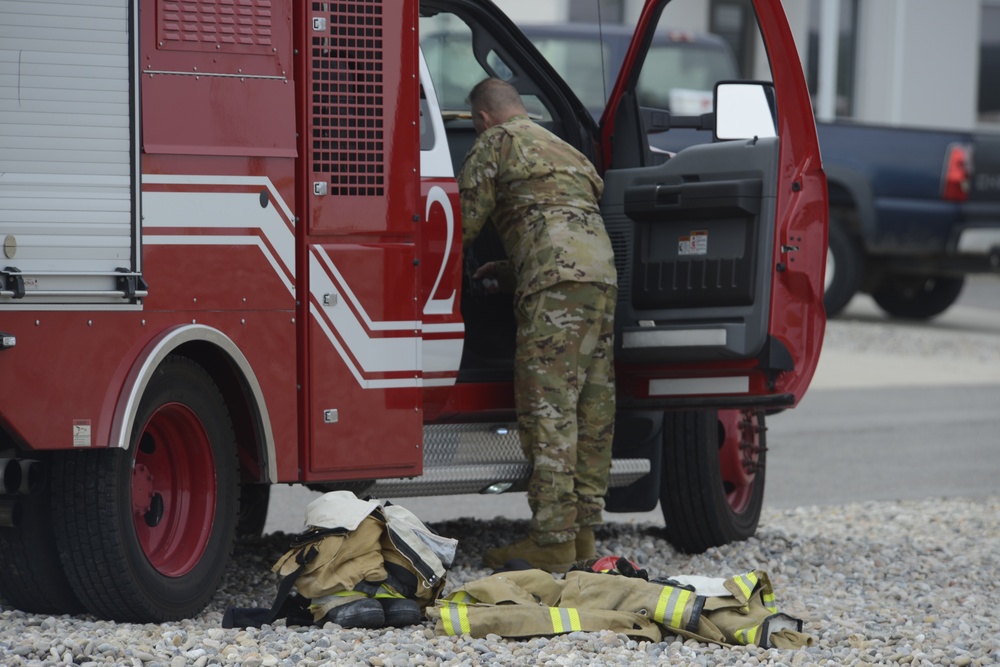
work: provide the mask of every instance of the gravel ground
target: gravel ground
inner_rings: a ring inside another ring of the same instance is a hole
[[[0,605],[0,665],[119,665],[176,667],[214,665],[363,665],[367,666],[440,665],[826,665],[988,666],[1000,662],[1000,494],[987,499],[935,499],[779,510],[765,508],[756,537],[693,556],[678,553],[660,537],[661,527],[650,523],[608,523],[596,533],[599,553],[627,555],[656,576],[691,574],[725,577],[759,567],[770,574],[780,610],[802,619],[815,646],[795,651],[710,645],[673,638],[654,644],[611,633],[580,633],[517,642],[499,638],[435,637],[431,623],[401,629],[345,630],[331,624],[321,628],[285,627],[284,620],[264,629],[226,630],[220,626],[225,608],[270,606],[277,584],[269,568],[288,547],[289,534],[280,532],[240,542],[222,585],[207,609],[196,618],[181,622],[156,625],[117,624],[88,617],[47,617],[22,613]],[[940,356],[994,366],[1000,362],[1000,338],[995,334],[921,328],[906,329],[878,323],[839,320],[829,323],[826,342],[828,349],[921,357]],[[485,550],[527,531],[527,521],[460,519],[431,524],[439,533],[459,539],[459,552],[445,592],[489,573],[479,559]]]
[[[262,629],[222,630],[220,617],[227,606],[268,606],[276,588],[269,568],[287,547],[288,535],[281,532],[241,543],[221,588],[206,611],[192,620],[159,625],[116,624],[91,618],[43,617],[4,608],[0,613],[0,663],[7,665],[103,665],[168,666],[225,664],[250,666],[339,664],[384,667],[407,665],[630,665],[643,664],[752,666],[757,665],[1000,665],[1000,616],[995,609],[1000,596],[1000,496],[985,501],[947,500],[802,508],[779,512],[765,511],[756,537],[693,556],[678,553],[659,537],[660,527],[610,523],[597,532],[600,553],[628,555],[655,575],[697,574],[723,577],[758,567],[770,573],[780,610],[803,619],[816,645],[796,651],[710,645],[670,638],[660,643],[638,642],[610,632],[582,633],[524,641],[435,636],[430,622],[403,629],[345,630],[330,624],[322,628],[286,627],[283,621]],[[459,552],[445,591],[490,573],[481,566],[480,553],[528,527],[524,521],[462,519],[432,525],[439,533],[459,538]]]

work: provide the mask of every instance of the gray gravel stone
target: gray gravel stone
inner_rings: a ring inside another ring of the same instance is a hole
[[[260,629],[221,629],[221,616],[227,606],[268,606],[277,587],[274,575],[249,572],[273,562],[286,550],[289,536],[282,533],[240,542],[222,585],[210,606],[193,620],[161,625],[117,624],[88,617],[39,617],[0,606],[0,664],[15,666],[68,665],[238,665],[249,666],[352,664],[388,667],[427,665],[725,665],[755,667],[759,665],[947,665],[983,667],[1000,663],[1000,616],[995,609],[1000,596],[1000,496],[986,500],[942,499],[895,503],[862,503],[838,507],[804,507],[783,511],[764,511],[757,535],[748,541],[716,548],[699,555],[680,554],[664,541],[657,526],[609,523],[595,531],[600,553],[626,555],[656,575],[697,574],[721,577],[762,566],[771,576],[781,610],[805,620],[805,630],[816,638],[815,646],[797,651],[709,645],[668,636],[661,644],[635,640],[608,631],[515,641],[499,638],[437,637],[429,621],[407,629],[345,630],[329,623],[323,628],[286,627],[283,620]],[[460,519],[433,525],[439,533],[460,537],[459,552],[445,592],[489,573],[478,560],[483,551],[528,528],[525,521]]]

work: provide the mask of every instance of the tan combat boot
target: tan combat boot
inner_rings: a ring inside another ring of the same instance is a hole
[[[592,526],[582,526],[579,530],[575,539],[576,555],[576,560],[581,561],[596,558],[596,552],[595,539]]]
[[[536,544],[531,537],[525,539],[510,545],[494,548],[487,551],[483,558],[484,564],[488,567],[495,569],[502,567],[510,560],[519,559],[526,561],[532,567],[552,573],[566,573],[576,560],[576,545],[574,541],[541,545]]]

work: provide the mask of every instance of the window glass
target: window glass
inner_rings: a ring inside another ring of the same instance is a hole
[[[488,75],[475,59],[472,48],[472,34],[469,26],[455,16],[443,12],[431,17],[420,17],[420,42],[442,113],[459,110],[468,110],[466,97],[473,86]]]
[[[597,35],[592,38],[566,35],[562,36],[532,36],[529,32],[528,36],[536,47],[566,82],[583,104],[595,115],[599,115],[604,107],[620,63],[614,62],[610,45],[605,44],[603,49],[597,47]],[[606,73],[607,68],[612,68],[610,73]]]
[[[430,120],[429,115],[429,107],[423,86],[420,86],[420,150],[425,151],[433,150],[435,143],[435,137],[433,124]]]
[[[711,111],[712,95],[716,81],[740,79],[733,55],[726,44],[721,41],[708,41],[708,35],[696,41],[674,41],[660,37],[650,48],[646,60],[651,66],[643,66],[636,89],[640,105],[670,110],[679,115],[693,115]]]
[[[433,16],[420,18],[420,42],[442,114],[447,118],[461,117],[471,109],[466,100],[469,92],[479,82],[490,75],[509,81],[514,78],[513,70],[500,54],[492,49],[486,56],[487,70],[476,60],[473,49],[473,33],[469,25],[455,15],[442,12]],[[522,99],[529,114],[537,121],[549,121],[553,116],[537,96],[522,94]]]
[[[771,80],[770,71],[752,4],[747,0],[714,0],[707,9],[702,0],[674,0],[665,7],[658,22],[656,34],[642,65],[637,85],[637,94],[640,105],[668,110],[677,115],[697,115],[712,112],[712,100],[715,84],[720,81],[747,80]]]

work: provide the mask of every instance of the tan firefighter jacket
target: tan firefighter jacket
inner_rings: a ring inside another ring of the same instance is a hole
[[[436,624],[436,634],[483,637],[491,633],[510,638],[555,635],[576,631],[597,631],[605,629],[656,642],[661,641],[664,634],[729,645],[755,645],[767,648],[794,648],[812,645],[813,638],[802,632],[802,621],[778,612],[771,584],[766,574],[758,570],[726,579],[694,577],[672,579],[670,584],[589,571],[571,571],[562,581],[541,570],[525,570],[500,573],[471,582],[438,602],[427,614]]]
[[[310,599],[314,619],[319,621],[331,608],[358,599],[349,592],[385,585],[392,587],[396,580],[389,577],[389,570],[409,572],[415,584],[403,590],[392,590],[393,595],[415,599],[422,609],[435,601],[444,586],[446,572],[454,557],[457,541],[437,535],[405,508],[380,501],[362,501],[348,491],[326,493],[309,504],[306,511],[307,530],[295,536],[292,548],[278,560],[272,569],[284,578],[294,576],[294,586],[301,595]]]

